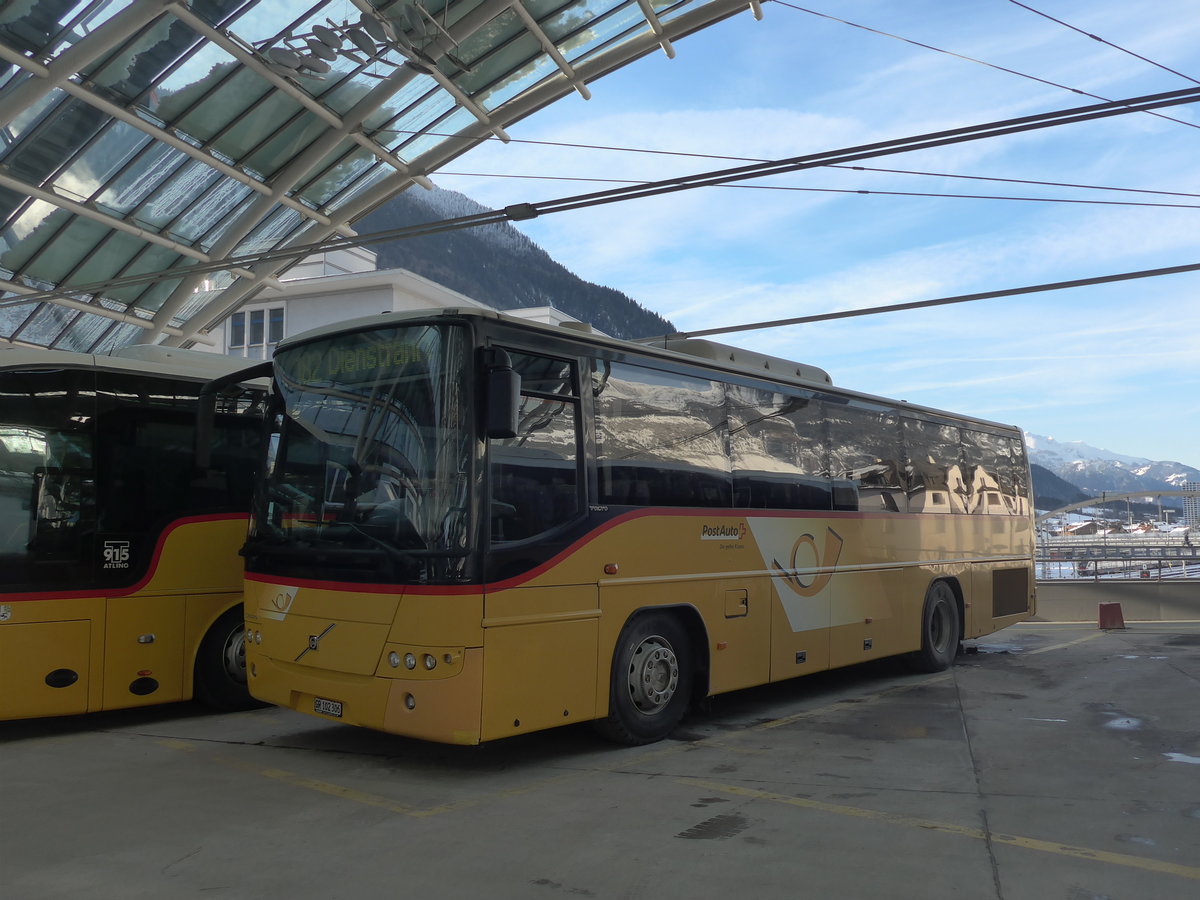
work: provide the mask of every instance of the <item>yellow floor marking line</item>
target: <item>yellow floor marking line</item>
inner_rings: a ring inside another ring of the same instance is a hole
[[[1034,655],[1062,649],[1091,641],[1106,635],[1106,631],[1098,631],[1096,632],[1074,640],[1029,651],[1027,655]]]
[[[946,671],[912,682],[891,686],[872,694],[839,699],[823,705],[747,727],[740,732],[719,736],[713,735],[698,744],[686,743],[662,745],[646,749],[633,757],[621,756],[607,765],[599,765],[591,769],[570,772],[531,784],[465,800],[424,808],[403,804],[388,798],[279,769],[263,768],[225,756],[210,754],[210,759],[221,764],[309,790],[408,816],[419,817],[436,815],[476,806],[485,802],[525,794],[556,783],[604,772],[628,770],[656,758],[690,751],[701,745],[731,751],[739,738],[761,731],[782,727],[810,718],[845,709],[847,699],[854,699],[854,708],[860,708],[916,688],[949,680],[953,672]],[[196,747],[185,741],[174,739],[160,739],[158,743],[172,749],[194,752]],[[1059,649],[1103,636],[1104,631],[1072,641],[1031,652],[1038,653]],[[830,810],[846,811],[854,808],[830,806]],[[745,753],[757,752],[750,750],[740,750]]]
[[[826,705],[805,710],[745,728],[742,733],[750,733],[782,727],[812,717],[847,708],[846,700],[853,700],[853,706],[858,709],[864,706],[906,691],[947,680],[951,677],[951,672],[943,672],[918,681],[890,686],[870,695],[841,698]]]
[[[990,836],[979,828],[955,825],[898,814],[836,804],[692,778],[679,778],[680,783],[737,796],[770,801],[823,812],[893,825],[915,828],[979,840],[990,839],[992,843],[1006,845],[1073,858],[1105,863],[1200,881],[1200,868],[1151,859],[1016,835],[993,832]]]
[[[578,777],[580,773],[572,772],[520,787],[516,787],[459,801],[423,808],[405,804],[389,798],[276,768],[265,768],[224,755],[206,754],[209,760],[224,766],[330,796],[412,817],[427,817],[479,805],[490,800],[502,799],[528,793],[558,782]],[[185,752],[196,752],[197,748],[186,741],[175,739],[161,739],[157,742],[162,746]]]

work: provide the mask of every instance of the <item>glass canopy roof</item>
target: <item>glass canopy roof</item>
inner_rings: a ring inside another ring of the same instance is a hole
[[[658,48],[673,56],[672,41],[747,8],[760,15],[757,0],[327,0],[307,4],[294,0],[8,0],[0,5],[0,340],[93,353],[132,343],[188,344],[198,340],[297,260],[256,257],[274,250],[352,237],[354,221],[485,139],[508,140],[505,127],[573,91],[589,97],[587,83]]]

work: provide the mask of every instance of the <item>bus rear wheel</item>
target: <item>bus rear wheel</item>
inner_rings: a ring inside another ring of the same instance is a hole
[[[194,696],[202,703],[215,709],[229,711],[255,708],[263,705],[250,696],[247,686],[245,652],[245,632],[243,609],[240,605],[227,611],[218,618],[201,642],[194,668]]]
[[[908,657],[909,666],[917,672],[931,673],[945,670],[952,664],[958,652],[962,636],[961,618],[956,594],[948,582],[939,580],[932,583],[927,591],[922,613],[921,629],[922,647]]]
[[[647,744],[663,739],[678,725],[686,711],[691,693],[693,674],[688,635],[675,617],[660,612],[633,617],[623,628],[615,649],[610,683],[609,716],[595,724],[599,732],[610,740],[629,745]]]

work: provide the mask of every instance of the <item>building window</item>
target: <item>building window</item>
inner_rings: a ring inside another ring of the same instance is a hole
[[[256,359],[269,359],[273,354],[274,348],[285,335],[285,316],[284,307],[279,306],[266,309],[259,309],[234,313],[229,319],[228,332],[229,339],[228,351],[230,355]]]
[[[245,322],[244,313],[236,313],[231,318],[229,328],[229,346],[231,350],[234,349],[243,348],[245,344]]]
[[[254,310],[249,313],[249,340],[248,345],[251,347],[259,347],[263,345],[264,341],[264,330],[265,310]]]

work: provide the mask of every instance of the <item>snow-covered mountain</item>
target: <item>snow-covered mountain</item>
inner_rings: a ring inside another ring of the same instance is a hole
[[[1181,489],[1186,482],[1200,483],[1200,470],[1176,461],[1158,461],[1116,453],[1076,441],[1066,442],[1049,437],[1026,433],[1026,443],[1031,463],[1041,466],[1093,497],[1105,492],[1112,493]],[[1179,498],[1164,498],[1163,503],[1170,506],[1180,506]]]

